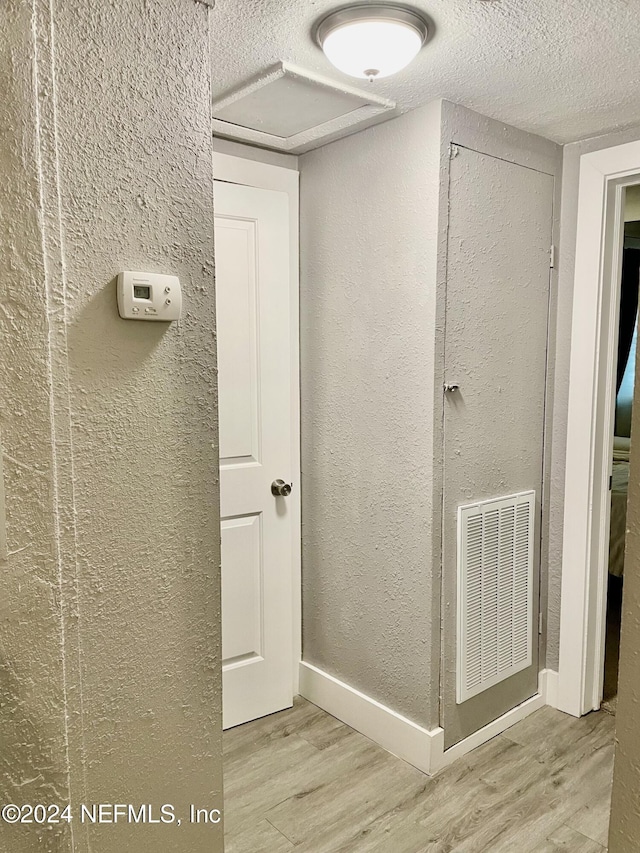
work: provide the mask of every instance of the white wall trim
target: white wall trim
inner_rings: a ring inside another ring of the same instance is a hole
[[[294,169],[237,156],[214,151],[213,158],[214,179],[265,189],[285,192],[295,199],[297,209],[299,178],[299,172]],[[250,150],[249,146],[244,145],[245,149]]]
[[[214,179],[237,184],[287,193],[289,201],[290,243],[290,304],[291,400],[291,472],[297,472],[297,482],[293,481],[294,488],[288,500],[288,510],[293,514],[292,571],[292,584],[293,655],[292,666],[293,696],[299,693],[299,666],[302,654],[301,551],[301,493],[300,480],[301,460],[300,437],[300,366],[299,321],[299,174],[297,170],[213,151]]]
[[[430,732],[387,707],[318,668],[303,661],[300,665],[300,695],[366,736],[390,752],[426,773],[430,773],[432,742],[438,739],[440,729]]]
[[[615,362],[617,346],[622,234],[622,210],[624,186],[640,181],[640,141],[582,155],[580,165],[577,234],[572,327],[566,464],[559,665],[557,707],[577,717],[601,706],[606,615],[608,543],[610,498],[608,490],[615,405]]]
[[[527,700],[453,746],[433,756],[432,774],[454,762],[454,761],[499,735],[534,712],[545,706],[546,700],[542,691],[544,680],[541,673],[539,677],[539,692]],[[443,732],[442,738],[444,739],[444,730],[440,730]]]
[[[302,661],[300,665],[300,695],[361,733],[388,751],[416,767],[427,775],[433,775],[457,759],[501,733],[530,714],[547,704],[546,693],[556,674],[546,670],[539,674],[539,692],[523,703],[447,750],[444,749],[444,728],[428,730],[309,663]]]
[[[545,669],[540,674],[540,679],[539,690],[545,697],[546,704],[553,708],[558,709],[558,674],[555,670]]]

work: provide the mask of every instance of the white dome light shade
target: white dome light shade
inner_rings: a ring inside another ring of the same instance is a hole
[[[317,33],[318,41],[329,61],[342,72],[357,78],[376,79],[390,76],[408,65],[419,52],[427,37],[427,26],[423,19],[411,11],[399,7],[387,6],[357,6],[332,13],[320,23]]]

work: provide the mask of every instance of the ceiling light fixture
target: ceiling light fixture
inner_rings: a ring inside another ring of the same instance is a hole
[[[428,31],[427,22],[419,13],[406,7],[389,4],[370,4],[346,7],[336,10],[320,21],[316,28],[316,40],[331,63],[337,68],[350,76],[372,80],[389,76],[406,67],[416,56],[427,39]]]

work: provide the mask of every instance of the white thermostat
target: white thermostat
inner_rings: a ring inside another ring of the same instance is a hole
[[[142,272],[124,271],[119,274],[117,280],[117,294],[118,310],[121,317],[125,319],[160,321],[171,321],[178,320],[181,314],[182,300],[180,282],[177,276]]]

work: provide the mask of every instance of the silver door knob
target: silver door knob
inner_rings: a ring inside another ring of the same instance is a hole
[[[456,383],[444,383],[443,387],[445,392],[449,393],[458,391],[460,386]]]
[[[292,490],[292,485],[287,483],[281,479],[277,479],[272,482],[271,487],[271,491],[274,496],[279,496],[286,497],[290,495]]]

